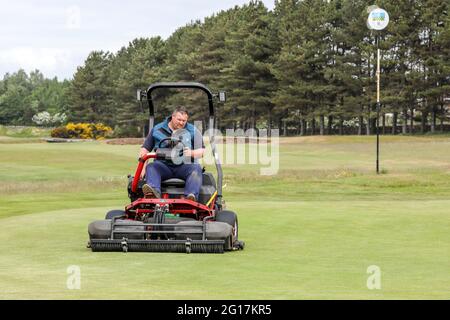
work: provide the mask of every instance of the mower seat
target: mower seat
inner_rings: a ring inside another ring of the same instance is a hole
[[[208,172],[203,172],[202,177],[202,185],[200,189],[198,202],[206,204],[216,190],[216,185],[215,180],[212,174]],[[184,195],[185,181],[181,179],[175,178],[171,178],[161,182],[161,191],[164,193],[168,193],[170,198],[178,198]]]
[[[170,178],[172,179],[168,179],[161,182],[161,186],[164,187],[170,187],[168,186],[177,187],[184,187],[185,185],[185,181],[181,179],[175,178]]]

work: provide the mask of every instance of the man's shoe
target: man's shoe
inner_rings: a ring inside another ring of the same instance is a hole
[[[196,199],[195,195],[191,193],[191,195],[190,193],[187,197],[186,195],[186,199],[193,201],[196,201]]]
[[[144,184],[142,187],[143,195],[144,193],[144,198],[160,198],[159,194],[154,188],[147,184]]]

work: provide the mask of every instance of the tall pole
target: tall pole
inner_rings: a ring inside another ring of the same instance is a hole
[[[379,40],[378,35],[376,35],[377,57],[377,69],[376,73],[377,87],[377,102],[376,106],[377,110],[376,127],[376,171],[378,175],[379,173],[379,149],[380,144],[379,137],[379,128],[380,106],[380,57]]]
[[[377,91],[377,97],[376,108],[377,108],[376,117],[376,173],[379,174],[379,154],[380,148],[379,133],[379,128],[380,106],[381,108],[380,99],[380,59],[379,38],[379,34],[375,33],[375,38],[377,53],[377,67],[376,71]],[[377,32],[384,29],[388,25],[389,21],[389,14],[384,10],[374,5],[367,8],[369,15],[367,22],[367,25],[370,30],[374,30]]]

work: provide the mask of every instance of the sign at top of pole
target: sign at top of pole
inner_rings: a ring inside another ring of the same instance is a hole
[[[370,11],[367,22],[369,28],[375,30],[383,30],[388,25],[389,21],[389,16],[387,12],[383,9],[379,8],[374,8],[374,9]]]

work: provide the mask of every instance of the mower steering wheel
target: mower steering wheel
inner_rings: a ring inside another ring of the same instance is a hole
[[[172,143],[169,143],[169,148],[172,149],[177,148],[178,144],[181,144],[183,148],[183,150],[186,146],[183,142],[181,138],[177,138],[169,137],[162,139],[159,143],[157,147],[157,148],[161,148],[161,144],[164,142],[169,141]]]
[[[168,137],[163,139],[159,142],[157,149],[157,154],[159,148],[163,154],[164,153],[166,159],[170,159],[174,164],[181,164],[185,162],[184,155],[184,148],[186,148],[186,146],[183,142],[181,137],[177,138],[172,137]],[[168,147],[164,148],[161,148],[162,143],[167,141],[171,141],[168,143]]]

